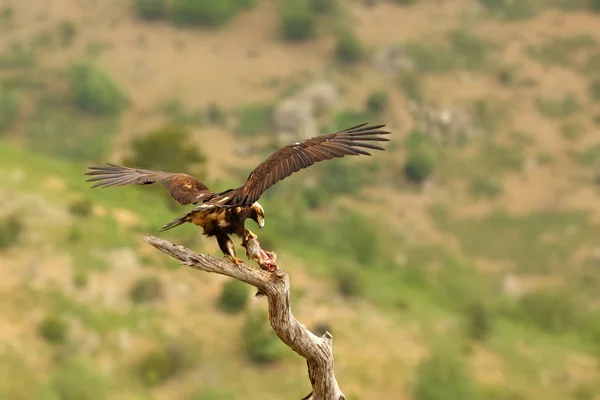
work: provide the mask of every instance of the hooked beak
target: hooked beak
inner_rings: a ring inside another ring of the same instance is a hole
[[[262,229],[263,228],[265,223],[264,220],[260,220],[258,223],[259,230],[260,229]]]

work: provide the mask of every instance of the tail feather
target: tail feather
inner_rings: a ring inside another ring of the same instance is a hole
[[[181,225],[189,221],[189,215],[185,215],[183,216],[178,218],[166,224],[160,228],[160,232],[168,230]]]

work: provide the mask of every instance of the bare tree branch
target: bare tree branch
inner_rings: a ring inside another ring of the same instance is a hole
[[[180,260],[182,264],[198,270],[220,274],[242,281],[256,287],[268,300],[269,316],[270,324],[277,335],[287,346],[307,360],[309,379],[313,389],[312,393],[307,396],[302,400],[346,400],[340,389],[334,374],[334,367],[332,343],[333,336],[327,331],[322,337],[315,336],[302,324],[296,320],[291,311],[289,275],[284,271],[280,269],[270,272],[244,264],[237,266],[225,259],[196,253],[189,249],[155,237],[144,237],[147,243],[176,259]]]

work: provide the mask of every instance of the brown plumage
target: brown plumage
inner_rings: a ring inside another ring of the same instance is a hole
[[[264,212],[257,199],[271,186],[298,171],[321,161],[352,155],[372,155],[366,150],[385,150],[373,142],[384,142],[390,140],[382,136],[391,133],[382,129],[385,125],[368,126],[364,123],[347,129],[315,137],[283,147],[274,153],[250,173],[244,185],[237,188],[218,193],[212,192],[202,183],[190,175],[124,167],[112,164],[90,167],[90,171],[84,174],[92,176],[87,182],[98,182],[92,187],[107,187],[134,184],[140,185],[158,183],[164,186],[173,198],[183,205],[201,203],[188,213],[163,226],[161,230],[167,230],[187,222],[202,226],[205,235],[216,237],[223,252],[239,263],[229,235],[234,234],[241,237],[244,245],[250,237],[256,236],[244,227],[245,220],[250,217],[262,228],[264,221]]]

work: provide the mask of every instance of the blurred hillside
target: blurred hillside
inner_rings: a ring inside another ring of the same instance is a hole
[[[109,162],[195,174],[216,191],[238,186],[254,167],[280,145],[362,122],[385,123],[393,133],[385,151],[370,158],[336,160],[316,165],[276,185],[261,198],[267,221],[263,231],[248,223],[292,277],[294,315],[316,333],[328,329],[334,336],[336,375],[348,399],[480,400],[600,400],[600,196],[600,2],[596,0],[202,0],[0,0],[0,344],[0,399],[152,399],[215,400],[300,398],[310,391],[304,361],[278,342],[267,326],[265,303],[246,286],[184,268],[143,243],[142,238],[185,211],[157,187],[90,190],[82,174],[88,165]],[[220,255],[217,245],[192,226],[182,226],[160,236],[203,252]]]

